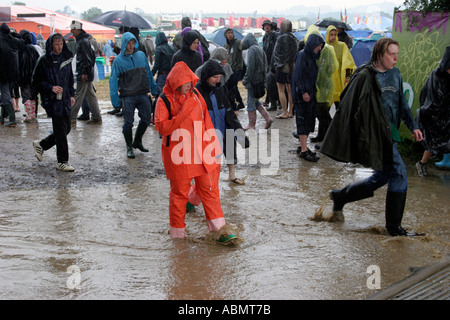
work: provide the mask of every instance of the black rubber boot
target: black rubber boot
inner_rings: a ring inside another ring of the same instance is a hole
[[[345,187],[341,189],[335,189],[330,192],[330,197],[333,202],[333,212],[338,212],[342,211],[345,204],[347,203],[356,201],[371,197],[374,195],[373,191],[368,189],[364,180],[362,180],[354,183],[350,184]]]
[[[148,126],[144,125],[143,125],[140,123],[137,128],[135,133],[135,137],[132,145],[134,149],[135,148],[136,148],[143,152],[149,152],[149,150],[143,147],[142,142],[142,138]]]
[[[16,125],[16,121],[15,112],[14,108],[12,104],[9,103],[3,106],[8,114],[9,118],[9,122],[4,123],[4,126],[15,127]]]
[[[123,132],[124,137],[126,142],[127,150],[127,157],[130,158],[135,158],[135,155],[133,150],[132,141],[132,130],[130,129],[128,130]]]
[[[391,236],[420,236],[425,234],[421,234],[413,232],[408,232],[401,227],[401,223],[403,216],[406,200],[406,193],[398,192],[392,192],[388,191],[386,198],[386,207],[385,211],[386,223],[386,228],[388,232]]]

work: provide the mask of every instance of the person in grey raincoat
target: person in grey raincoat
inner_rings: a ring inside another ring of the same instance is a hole
[[[266,123],[265,129],[269,129],[273,121],[272,119],[259,100],[259,97],[255,97],[255,90],[257,90],[256,86],[262,86],[265,88],[266,77],[268,66],[265,54],[263,50],[259,45],[255,37],[252,33],[248,33],[242,41],[242,46],[243,50],[248,50],[246,61],[246,71],[242,82],[248,92],[247,108],[249,123],[245,130],[251,129],[255,129],[257,115],[255,114],[257,109],[265,119]]]
[[[343,207],[347,203],[372,197],[375,190],[387,184],[386,205],[385,209],[386,229],[391,236],[408,236],[417,234],[405,230],[401,225],[405,206],[408,184],[405,165],[397,148],[400,137],[398,130],[401,119],[413,133],[416,140],[421,141],[423,137],[403,95],[403,81],[399,70],[395,67],[398,58],[399,46],[398,42],[390,38],[381,38],[376,43],[373,49],[370,62],[359,67],[351,78],[349,83],[340,96],[340,106],[336,113],[326,134],[321,147],[321,152],[339,161],[357,163],[374,169],[374,173],[370,177],[350,184],[341,189],[334,189],[330,192],[330,196],[333,201],[333,214],[336,219],[341,220]]]

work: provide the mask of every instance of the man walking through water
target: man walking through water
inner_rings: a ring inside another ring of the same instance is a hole
[[[400,138],[399,129],[401,119],[413,133],[415,139],[420,142],[423,137],[403,95],[403,82],[399,69],[395,67],[398,58],[399,48],[398,42],[389,38],[381,38],[375,43],[370,62],[361,66],[356,70],[349,83],[340,96],[341,102],[323,142],[321,151],[332,158],[344,162],[358,163],[364,166],[373,168],[374,172],[371,176],[363,180],[352,183],[341,189],[335,189],[330,192],[330,196],[333,201],[333,213],[336,220],[343,219],[342,211],[345,204],[351,202],[368,198],[373,196],[375,190],[387,184],[387,192],[385,208],[386,229],[391,236],[412,236],[417,234],[412,232],[408,232],[400,226],[405,208],[407,189],[407,180],[406,169],[397,147]]]

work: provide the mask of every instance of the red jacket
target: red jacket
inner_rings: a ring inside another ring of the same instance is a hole
[[[162,136],[162,158],[166,173],[167,179],[181,179],[192,178],[210,172],[220,166],[220,156],[222,152],[218,138],[208,112],[206,103],[201,95],[193,92],[195,84],[198,82],[198,78],[184,62],[177,62],[167,77],[163,92],[169,101],[172,116],[170,120],[168,109],[161,97],[157,100],[155,112],[155,127]],[[192,88],[188,94],[183,95],[175,89],[188,82],[192,82]],[[167,136],[171,137],[167,146]]]

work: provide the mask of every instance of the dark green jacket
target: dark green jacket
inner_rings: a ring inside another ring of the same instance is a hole
[[[356,70],[350,81],[341,94],[340,98],[341,100],[339,108],[334,117],[321,146],[321,152],[330,157],[338,161],[345,162],[358,163],[366,167],[370,167],[376,170],[383,170],[384,165],[391,164],[393,160],[391,131],[390,124],[386,116],[381,100],[381,90],[376,78],[376,71],[370,66],[364,65]]]

